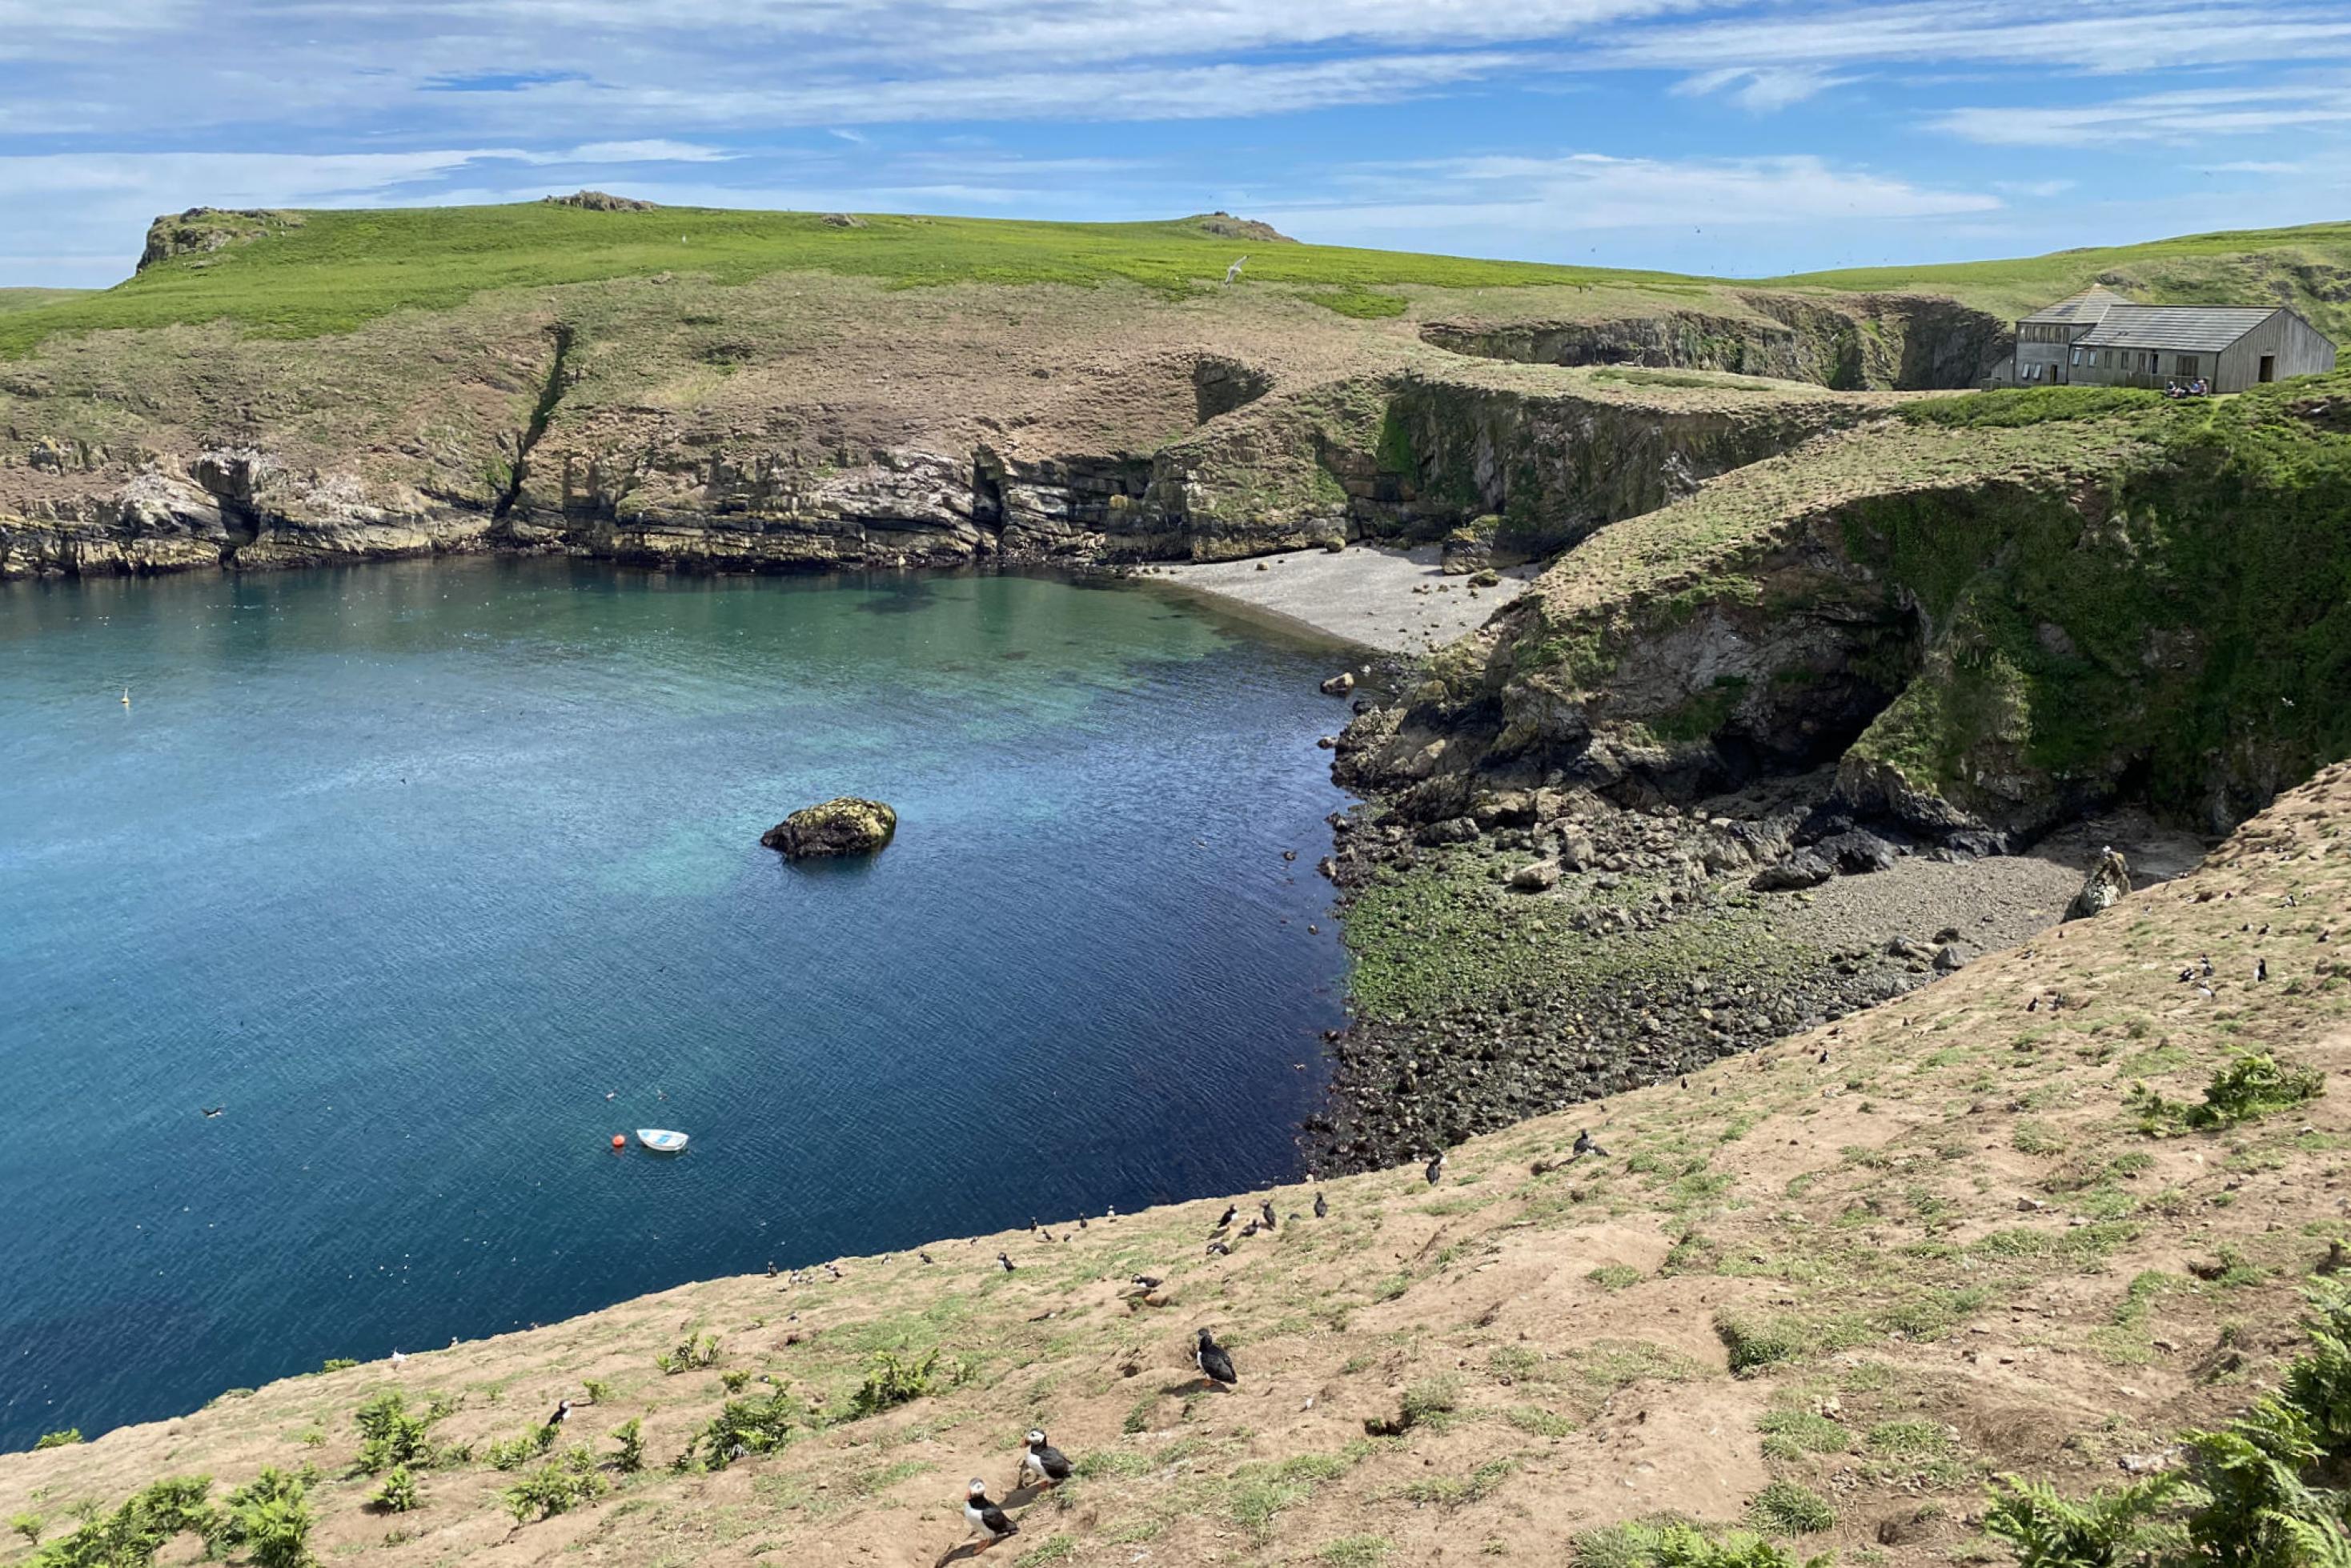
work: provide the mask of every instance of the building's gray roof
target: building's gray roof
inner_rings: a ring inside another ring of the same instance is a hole
[[[2097,326],[2078,340],[2081,346],[2218,352],[2276,314],[2277,307],[2120,306],[2108,309]]]
[[[2097,322],[2112,308],[2129,304],[2126,298],[2102,287],[2095,287],[2022,318],[2025,323],[2046,324],[2078,324]]]

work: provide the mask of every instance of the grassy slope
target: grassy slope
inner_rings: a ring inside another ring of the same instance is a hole
[[[59,304],[84,297],[92,291],[67,288],[29,287],[0,287],[0,315]]]
[[[2335,768],[2249,825],[2197,873],[1834,1027],[1659,1086],[1465,1144],[1435,1192],[1410,1168],[1329,1183],[1332,1212],[1203,1258],[1214,1200],[1067,1229],[934,1246],[937,1260],[864,1259],[791,1289],[755,1277],[686,1287],[546,1329],[287,1382],[86,1446],[0,1458],[0,1513],[37,1512],[59,1533],[78,1500],[112,1504],[165,1474],[211,1473],[225,1490],[268,1465],[317,1464],[315,1550],[326,1562],[841,1563],[928,1568],[965,1532],[956,1509],[968,1475],[1004,1486],[1024,1427],[1041,1423],[1081,1466],[1079,1480],[1019,1508],[1021,1536],[989,1557],[1009,1563],[1433,1564],[1484,1554],[1555,1564],[1576,1533],[1668,1510],[1719,1522],[1746,1519],[1852,1562],[1909,1565],[1996,1558],[1972,1522],[1988,1473],[2022,1470],[2078,1493],[2118,1478],[2117,1462],[2243,1408],[2292,1349],[2297,1293],[2347,1226],[2332,1199],[2351,1152],[2351,1099],[2339,1093],[2215,1131],[2146,1133],[2134,1086],[2189,1102],[2237,1051],[2281,1051],[2336,1073],[2351,1062],[2351,957],[2332,942],[2351,914],[2351,769]],[[642,1416],[653,1464],[580,1511],[511,1528],[487,1451],[594,1378],[610,1388],[564,1435],[609,1455],[608,1427]],[[353,1475],[355,1408],[385,1389],[457,1404],[434,1436],[475,1453],[421,1475],[423,1507],[393,1518],[363,1510],[376,1479]],[[664,1469],[722,1407],[726,1372],[784,1392],[789,1442],[723,1469]],[[851,1400],[873,1353],[937,1348],[964,1373],[892,1413],[852,1419]],[[1237,1395],[1201,1392],[1186,1361],[1190,1332],[1207,1322],[1232,1346],[1244,1380]],[[725,1347],[711,1369],[664,1376],[652,1363],[694,1331]],[[1543,1169],[1587,1124],[1612,1155]],[[1118,1284],[1138,1269],[1166,1278],[1154,1305],[1130,1308]],[[2172,977],[2199,951],[2217,966],[2209,999]],[[1639,1563],[1585,1537],[1575,1556],[1589,1568]],[[1407,1409],[1419,1418],[1402,1437],[1366,1434]],[[1310,1206],[1296,1187],[1275,1195],[1285,1218]]]
[[[2020,314],[2110,277],[2134,298],[2147,303],[2206,303],[2267,300],[2283,282],[2308,318],[2340,341],[2351,340],[2351,308],[2340,286],[2351,277],[2351,224],[2329,223],[2272,230],[2224,231],[2123,246],[2071,249],[2032,257],[1941,265],[1844,269],[1796,275],[1766,280],[1770,284],[1846,291],[1892,291],[1950,295],[2007,317]],[[2336,297],[2328,300],[2312,286]]]
[[[1248,254],[1247,282],[1301,286],[1338,313],[1374,319],[1403,308],[1389,288],[1627,290],[1683,298],[1723,284],[1674,275],[1299,245],[1256,244],[1207,235],[1192,220],[1110,225],[873,214],[860,229],[831,226],[816,214],[686,208],[614,214],[526,203],[496,206],[314,212],[260,240],[162,262],[114,288],[62,300],[0,320],[0,355],[22,354],[50,334],[231,319],[264,335],[296,337],[346,330],[394,309],[447,309],[481,292],[673,274],[730,284],[789,269],[817,269],[911,287],[962,282],[1093,286],[1119,281],[1176,296],[1214,287],[1233,257]],[[1769,282],[1835,290],[1907,289],[1947,294],[2008,314],[2044,302],[2110,273],[2126,273],[2156,298],[2267,298],[2266,285],[2299,267],[2338,272],[2351,257],[2351,225],[2209,235],[2019,260],[1802,275]]]
[[[233,319],[267,335],[301,336],[345,330],[393,309],[445,309],[484,290],[536,287],[676,272],[729,285],[786,269],[816,269],[910,287],[964,282],[1092,286],[1121,281],[1175,295],[1216,285],[1233,258],[1247,254],[1249,279],[1323,289],[1342,314],[1380,314],[1363,296],[1384,284],[1470,287],[1679,280],[1655,275],[1320,246],[1251,243],[1207,235],[1189,222],[1098,225],[874,215],[861,229],[832,226],[815,214],[684,208],[612,214],[526,203],[498,206],[304,213],[301,225],[206,255],[173,257],[105,292],[0,326],[0,353],[22,352],[47,333]]]

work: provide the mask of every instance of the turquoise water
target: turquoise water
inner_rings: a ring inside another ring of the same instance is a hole
[[[0,1290],[0,1447],[189,1409],[227,1386],[554,1319],[684,1281],[1230,1189],[1296,1173],[1292,1130],[1321,1092],[1318,1032],[1339,1022],[1345,968],[1314,864],[1342,796],[1313,743],[1338,710],[1314,688],[1331,656],[1140,589],[1002,576],[724,580],[625,574],[562,562],[466,561],[260,576],[20,586],[0,593],[0,710],[9,763],[0,821],[0,1100],[14,1114],[0,1153],[12,1266]],[[898,841],[868,863],[794,868],[756,842],[790,808],[841,792],[882,797],[901,812]],[[695,1138],[682,1159],[609,1152],[612,1133],[677,1126]]]

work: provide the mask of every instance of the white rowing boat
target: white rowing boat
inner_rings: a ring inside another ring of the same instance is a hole
[[[673,1130],[636,1129],[636,1136],[641,1145],[649,1151],[666,1154],[683,1153],[686,1148],[689,1141],[687,1134]]]

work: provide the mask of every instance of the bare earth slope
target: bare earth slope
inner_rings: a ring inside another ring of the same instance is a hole
[[[264,1466],[316,1465],[314,1546],[327,1561],[937,1563],[963,1536],[962,1482],[980,1475],[1004,1498],[1023,1429],[1039,1424],[1079,1462],[1080,1479],[1047,1495],[1012,1494],[1022,1533],[998,1555],[1029,1563],[1560,1561],[1569,1534],[1667,1510],[1893,1563],[1939,1563],[1968,1545],[1989,1469],[2051,1477],[2073,1492],[2168,1459],[2172,1433],[2239,1410],[2295,1341],[2296,1292],[2342,1235],[2351,1108],[2338,1092],[2216,1131],[2143,1132],[2144,1086],[2188,1103],[2239,1052],[2279,1052],[2337,1074],[2350,1061],[2351,768],[2334,767],[2247,824],[2195,872],[1876,1010],[1671,1082],[1463,1145],[1432,1191],[1416,1166],[1330,1181],[1323,1220],[1304,1187],[1270,1193],[1280,1227],[1204,1257],[1216,1202],[930,1247],[931,1258],[844,1259],[838,1279],[713,1281],[536,1331],[286,1382],[83,1446],[0,1458],[0,1509],[57,1515],[179,1473],[240,1484]],[[610,1456],[606,1428],[641,1416],[653,1463],[572,1512],[517,1526],[487,1445],[531,1430],[559,1396],[580,1399],[601,1385],[562,1435]],[[455,1405],[433,1435],[474,1454],[419,1473],[423,1507],[397,1516],[364,1511],[352,1412],[385,1390]],[[732,1461],[696,1440],[740,1374],[753,1400],[780,1389],[785,1442]],[[917,1360],[938,1347],[932,1390],[880,1415],[853,1416],[854,1395],[877,1352]],[[1233,1350],[1238,1391],[1205,1390],[1187,1360],[1193,1330],[1206,1323]],[[719,1343],[711,1366],[664,1376],[653,1361],[697,1332]],[[2209,994],[2176,977],[2202,954],[2213,963]],[[1579,1125],[1607,1153],[1566,1158]],[[1122,1287],[1137,1271],[1165,1281],[1138,1299]]]

